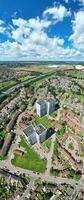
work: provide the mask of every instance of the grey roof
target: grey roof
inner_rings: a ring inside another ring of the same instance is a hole
[[[34,129],[33,125],[29,125],[28,127],[23,130],[23,131],[27,137],[28,137],[34,133],[35,133],[35,129]]]
[[[36,133],[39,135],[43,133],[41,132],[43,132],[47,129],[45,128],[44,128],[42,124],[39,124],[39,125],[35,127]]]
[[[36,102],[40,105],[45,104],[45,101],[41,99]]]
[[[55,100],[51,98],[50,98],[45,101],[49,102],[55,102]]]

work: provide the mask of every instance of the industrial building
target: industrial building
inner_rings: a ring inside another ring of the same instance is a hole
[[[51,98],[47,100],[38,100],[36,103],[36,109],[37,115],[41,117],[42,116],[46,115],[47,113],[48,115],[52,112],[55,111],[55,107],[56,103],[54,99]]]

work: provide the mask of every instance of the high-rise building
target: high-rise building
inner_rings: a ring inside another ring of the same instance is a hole
[[[47,100],[38,100],[36,103],[36,109],[37,115],[41,116],[40,117],[45,115],[48,114],[48,115],[55,110],[55,105],[56,103],[54,99],[51,98]]]
[[[47,111],[47,109],[46,102],[43,100],[38,100],[36,103],[36,109],[37,115],[41,116],[39,117],[46,115]]]
[[[47,106],[47,113],[49,116],[50,113],[55,111],[55,100],[50,98],[50,100],[49,98],[46,102]]]

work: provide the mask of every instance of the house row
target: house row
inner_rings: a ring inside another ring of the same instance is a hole
[[[80,123],[79,116],[75,115],[74,114],[72,111],[69,112],[65,114],[65,119],[68,125],[76,129],[77,129],[77,130],[82,132],[84,128],[83,127]]]
[[[25,137],[28,142],[28,143],[32,145],[36,143],[36,142],[41,143],[43,142],[53,134],[53,129],[51,128],[46,129],[42,124],[40,124],[36,126],[33,126],[32,124],[30,125],[26,128],[23,130],[23,133]]]

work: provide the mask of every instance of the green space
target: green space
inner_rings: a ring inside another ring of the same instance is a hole
[[[82,79],[84,79],[84,74],[78,73],[75,73],[68,75],[73,78]]]
[[[7,154],[6,156],[0,155],[0,160],[6,160],[7,158]]]
[[[0,131],[0,148],[1,148],[5,139],[6,135],[6,131],[3,129],[1,130]]]
[[[44,150],[45,151],[48,153],[50,151],[51,145],[51,138],[48,138],[47,140],[42,143],[42,147]]]
[[[64,124],[64,128],[63,126],[60,130],[58,130],[56,135],[60,142],[60,138],[61,140],[62,138],[66,132],[66,126]]]
[[[17,84],[18,83],[17,80],[7,80],[9,81],[5,81],[1,83],[0,84],[0,90],[4,90],[8,89],[13,86]]]
[[[38,193],[37,192],[36,199],[37,200],[45,200],[43,199],[47,200],[50,200],[52,196],[52,192],[50,191],[44,192],[43,190],[41,191]]]
[[[79,179],[80,181],[81,176],[80,171],[77,171],[71,168],[68,175],[68,178],[72,178],[78,181]]]
[[[21,77],[18,79],[19,81],[23,82],[32,78],[34,77],[32,75],[32,77],[28,75],[27,76]]]
[[[12,195],[12,192],[16,191],[16,183],[14,182],[15,183],[11,183],[11,180],[9,184],[6,179],[7,178],[1,177],[0,178],[0,196],[2,200],[3,198],[6,199],[11,193]]]
[[[66,92],[61,96],[61,100],[65,100],[70,97],[71,93],[72,92]]]
[[[68,146],[68,147],[70,150],[74,150],[74,147],[72,142],[70,142]]]
[[[34,183],[34,184],[36,187],[40,185],[41,183],[41,179],[39,178],[35,180]]]
[[[77,97],[81,102],[81,100],[84,101],[84,95],[78,95]]]
[[[53,157],[53,161],[54,159],[55,158],[60,156],[59,152],[60,144],[57,138],[56,138],[54,146]]]
[[[35,86],[40,84],[45,80],[46,80],[50,77],[55,74],[55,73],[54,69],[53,71],[47,72],[47,75],[45,72],[44,76],[38,77],[37,78],[37,79],[32,81],[32,85]]]
[[[27,143],[25,138],[24,138],[22,135],[21,140],[19,144],[20,146],[24,147],[25,151],[26,152],[22,155],[24,156],[16,155],[15,155],[13,160],[11,161],[13,165],[26,169],[31,170],[34,172],[39,172],[43,173],[44,172],[46,167],[46,163],[47,161],[40,158],[40,156],[36,153],[32,147],[32,146]]]
[[[49,128],[53,126],[51,125],[50,121],[47,116],[42,116],[44,117],[37,117],[33,120],[33,124],[38,125],[38,124],[42,124],[45,128]]]
[[[24,175],[26,174],[21,174],[20,176],[23,180],[25,183],[25,184],[29,184],[30,180],[29,176]]]
[[[34,72],[46,73],[47,72],[52,71],[53,68],[49,67],[48,66],[43,64],[42,66],[42,64],[38,65],[33,65],[32,63],[31,67],[26,66],[26,67],[21,66],[23,67],[19,66],[16,68],[16,71],[21,71]]]
[[[50,171],[51,175],[56,176],[60,175],[59,174],[59,170],[57,169],[56,169],[51,168]]]
[[[17,183],[15,181],[7,180],[8,179],[2,176],[0,176],[0,199],[2,200],[3,198],[3,200],[11,198],[9,199],[12,199],[12,195],[13,196],[15,192],[18,192],[18,194],[22,195],[24,191],[24,188],[20,187],[22,186],[17,185]]]
[[[57,117],[57,112],[55,111],[51,113],[50,116],[54,118]]]

